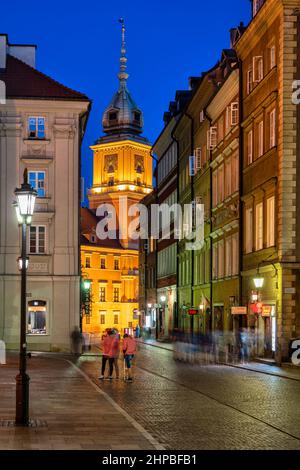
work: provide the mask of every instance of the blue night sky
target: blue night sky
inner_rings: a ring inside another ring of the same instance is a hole
[[[101,123],[102,113],[118,86],[117,78],[121,37],[121,28],[117,18],[124,17],[127,31],[126,42],[129,74],[128,87],[138,105],[143,110],[145,123],[144,133],[152,143],[162,130],[162,116],[177,89],[187,89],[189,76],[197,76],[215,64],[220,57],[221,49],[229,47],[229,29],[243,21],[247,23],[250,18],[250,0],[215,0],[211,1],[193,0],[186,2],[177,0],[125,1],[116,0],[112,1],[92,0],[81,1],[59,0],[44,3],[29,3],[22,0],[15,0],[11,2],[2,2],[0,20],[1,33],[7,33],[11,43],[37,43],[37,68],[64,84],[88,95],[92,99],[93,104],[82,152],[83,166],[82,171],[88,187],[92,182],[92,154],[88,147],[102,134]]]

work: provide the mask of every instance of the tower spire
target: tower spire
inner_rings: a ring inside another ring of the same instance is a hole
[[[127,67],[126,49],[125,44],[125,31],[126,31],[125,27],[125,23],[123,18],[120,18],[119,21],[121,23],[122,27],[122,44],[121,48],[120,65],[120,71],[118,75],[119,81],[120,79],[120,84],[126,85],[126,80],[127,80],[129,76],[126,71]]]

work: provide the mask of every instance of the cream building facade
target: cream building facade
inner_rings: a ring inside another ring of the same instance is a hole
[[[0,35],[0,80],[5,84],[6,94],[5,103],[0,104],[0,208],[0,337],[10,349],[18,347],[20,324],[20,277],[16,261],[20,254],[21,235],[12,204],[14,200],[14,190],[22,183],[24,168],[28,170],[29,182],[38,192],[33,220],[27,232],[29,263],[27,289],[27,322],[28,346],[30,350],[65,351],[70,350],[70,333],[80,320],[79,186],[80,176],[80,147],[90,107],[90,101],[86,96],[63,86],[35,69],[35,46],[11,46],[6,35]]]

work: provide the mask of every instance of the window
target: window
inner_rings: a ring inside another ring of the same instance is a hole
[[[113,302],[119,302],[120,300],[120,291],[119,287],[114,287],[113,290]]]
[[[200,147],[195,149],[195,166],[196,172],[200,170],[201,170],[202,164],[202,148]]]
[[[231,158],[227,158],[226,162],[225,163],[225,197],[227,197],[231,195]]]
[[[217,127],[211,127],[208,132],[207,139],[207,144],[208,148],[212,150],[213,149],[216,147],[217,143]]]
[[[275,45],[272,45],[269,49],[269,56],[270,66],[270,70],[273,69],[276,65],[276,49]]]
[[[217,179],[218,173],[216,169],[213,174],[213,207],[216,207],[218,203],[218,190],[217,183],[218,177]]]
[[[218,246],[216,242],[213,246],[213,260],[212,273],[213,279],[217,279],[218,275],[218,264],[217,266],[218,258]]]
[[[109,115],[109,120],[112,121],[116,121],[117,119],[117,112],[110,112]]]
[[[136,122],[136,123],[140,124],[141,120],[141,114],[138,112],[134,112],[134,119]]]
[[[224,119],[223,114],[218,121],[218,143],[222,141],[224,137]]]
[[[229,131],[231,126],[230,125],[230,107],[227,106],[226,111],[225,128],[225,133],[227,134]]]
[[[91,268],[91,258],[92,257],[88,256],[85,258],[85,267],[87,268]]]
[[[200,123],[203,123],[205,119],[205,117],[204,110],[201,110],[200,115]]]
[[[29,117],[28,120],[28,134],[29,138],[44,139],[45,137],[45,118],[43,117]]]
[[[246,208],[245,217],[245,253],[247,254],[252,252],[253,250],[253,211],[252,207],[248,207],[250,208]]]
[[[28,314],[27,333],[33,335],[45,335],[47,332],[47,304],[45,301],[37,300],[32,301],[28,302]]]
[[[217,191],[218,197],[218,203],[219,203],[223,202],[224,198],[224,164],[223,164],[219,167],[218,172],[218,193]]]
[[[232,275],[237,275],[239,272],[239,235],[240,234],[236,233],[232,236]]]
[[[100,286],[99,289],[99,301],[101,302],[105,302],[106,300],[106,288],[102,286]]]
[[[253,73],[252,69],[249,69],[247,73],[247,94],[249,95],[251,92],[253,88]]]
[[[100,261],[100,268],[102,269],[106,269],[106,260],[105,258],[101,258]]]
[[[231,103],[231,126],[234,126],[238,124],[239,118],[239,107],[238,102],[235,102]]]
[[[218,276],[217,276],[219,279],[224,277],[224,242],[222,239],[218,244]]]
[[[108,186],[114,186],[114,177],[110,177],[108,181]]]
[[[238,153],[234,153],[231,158],[232,164],[232,182],[231,189],[232,193],[238,191],[239,187],[239,158]]]
[[[267,218],[266,237],[267,247],[271,247],[275,245],[275,197],[273,196],[267,199]]]
[[[30,226],[30,233],[29,248],[29,252],[32,254],[44,254],[45,252],[45,247],[46,227],[44,226]]]
[[[226,277],[227,277],[231,276],[232,272],[232,239],[233,238],[229,237],[226,239],[225,246],[225,273]]]
[[[45,172],[35,171],[29,171],[28,174],[29,179],[29,183],[32,187],[32,188],[36,190],[38,194],[38,197],[44,197],[45,195]]]
[[[257,83],[261,81],[263,78],[263,57],[261,56],[257,56],[253,58],[253,82]]]
[[[119,259],[114,259],[114,268],[115,270],[119,270],[120,268],[120,263]]]
[[[118,325],[119,323],[119,312],[114,312],[114,325]]]
[[[105,325],[106,321],[106,312],[104,311],[100,311],[100,323],[101,325]]]
[[[261,157],[264,153],[264,124],[262,120],[258,125],[258,157]]]
[[[256,251],[263,249],[263,203],[261,202],[256,205],[256,226],[255,235],[256,233],[255,239],[255,243]]]
[[[270,135],[270,148],[271,148],[275,147],[276,143],[276,111],[274,108],[270,113],[269,117]]]
[[[253,132],[252,130],[248,132],[247,137],[247,161],[248,165],[252,164],[253,162]]]

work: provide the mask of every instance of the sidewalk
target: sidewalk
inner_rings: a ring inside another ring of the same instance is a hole
[[[274,365],[270,365],[259,362],[252,361],[245,364],[220,364],[222,365],[226,365],[229,367],[245,369],[250,371],[264,373],[269,375],[281,377],[300,381],[300,367],[293,366],[292,364],[285,364],[281,367]],[[158,348],[170,351],[173,351],[174,347],[174,343],[167,343],[151,339],[149,340],[141,338],[137,340],[138,343],[152,346]]]
[[[30,417],[33,421],[32,426],[28,428],[17,428],[12,425],[15,413],[15,377],[17,373],[17,355],[9,355],[8,364],[0,367],[0,388],[1,392],[0,409],[0,450],[129,450],[147,450],[160,448],[154,439],[109,397],[82,372],[67,359],[59,356],[41,355],[33,356],[28,362],[30,380]]]

